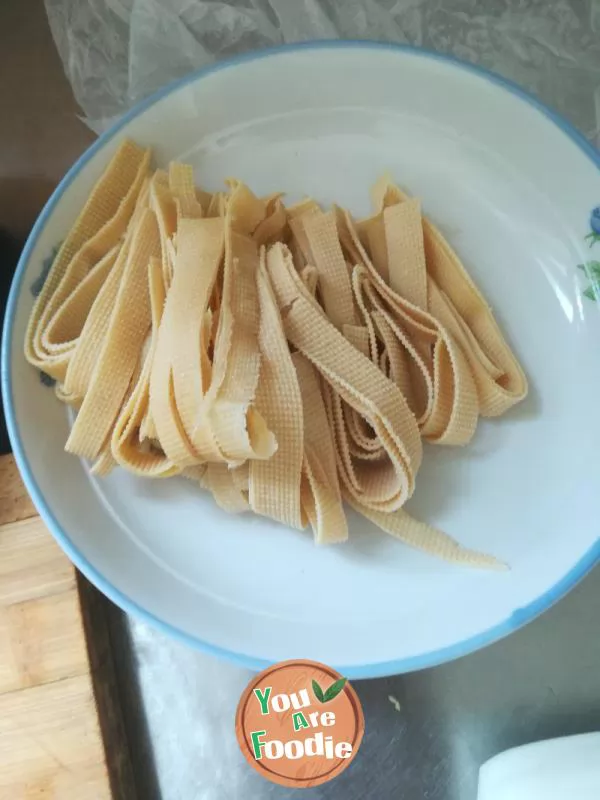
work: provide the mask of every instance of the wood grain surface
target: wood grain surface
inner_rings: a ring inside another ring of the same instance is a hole
[[[0,525],[10,522],[14,522],[36,516],[37,512],[23,484],[13,457],[3,455],[0,459]]]
[[[0,800],[104,800],[112,797],[94,695],[74,569],[37,516],[18,475],[12,456],[1,456],[0,464]]]

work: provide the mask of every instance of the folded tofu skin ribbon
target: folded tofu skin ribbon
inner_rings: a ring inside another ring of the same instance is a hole
[[[124,140],[101,175],[58,253],[32,311],[26,335],[25,356],[31,364],[56,380],[56,396],[77,411],[65,450],[92,463],[92,471],[101,476],[118,466],[144,478],[186,478],[212,494],[217,504],[230,514],[250,511],[299,529],[311,527],[317,544],[341,543],[349,537],[345,504],[398,540],[452,562],[479,567],[501,567],[494,558],[463,547],[450,536],[408,515],[403,506],[414,493],[425,441],[444,446],[468,445],[480,417],[500,416],[527,395],[527,379],[495,321],[484,298],[439,230],[423,215],[419,200],[406,195],[385,176],[372,188],[373,216],[358,220],[342,207],[322,208],[312,198],[287,207],[280,193],[258,198],[240,181],[229,179],[223,191],[211,194],[196,187],[191,166],[172,162],[166,170],[153,168],[151,151]]]

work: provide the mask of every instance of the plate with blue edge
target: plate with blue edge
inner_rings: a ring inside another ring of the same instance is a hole
[[[75,564],[114,602],[188,644],[256,669],[275,661],[299,656],[329,663],[351,678],[379,676],[422,668],[462,656],[510,633],[550,606],[589,571],[599,557],[596,478],[600,428],[594,424],[600,380],[600,160],[596,151],[567,123],[517,87],[472,66],[419,50],[366,43],[343,42],[287,47],[224,62],[181,80],[140,104],[98,140],[68,172],[38,219],[21,257],[8,302],[2,347],[2,386],[10,438],[24,480],[46,524]],[[125,136],[154,148],[159,165],[178,158],[194,165],[198,184],[215,191],[233,174],[261,195],[285,189],[291,202],[308,194],[325,204],[339,202],[358,215],[368,213],[368,188],[385,172],[422,199],[424,210],[443,231],[484,293],[530,379],[530,397],[500,420],[482,422],[471,445],[462,451],[428,447],[409,511],[475,549],[491,553],[511,567],[506,573],[468,570],[408,549],[352,515],[350,543],[337,548],[314,548],[309,536],[252,516],[228,517],[189,482],[176,480],[147,483],[117,470],[106,479],[92,476],[87,465],[63,452],[70,421],[47,382],[24,361],[24,329],[45,269],[97,178]]]

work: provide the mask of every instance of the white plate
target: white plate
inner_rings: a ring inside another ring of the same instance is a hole
[[[36,223],[18,268],[7,310],[2,369],[9,429],[18,464],[41,515],[74,563],[113,601],[189,643],[256,668],[292,656],[320,659],[354,678],[414,670],[460,656],[510,632],[549,606],[589,570],[599,555],[598,508],[600,333],[598,304],[583,294],[589,283],[577,264],[600,257],[600,245],[590,238],[590,213],[600,201],[598,155],[573,129],[520,90],[470,66],[416,50],[356,43],[290,47],[224,63],[175,84],[139,106],[91,147],[65,177]],[[444,231],[483,290],[530,377],[530,398],[502,419],[482,422],[473,443],[463,450],[428,447],[410,510],[470,546],[494,554],[511,565],[510,573],[487,573],[451,566],[409,549],[353,517],[349,545],[316,550],[309,534],[290,531],[257,517],[229,517],[187,481],[144,482],[117,470],[107,479],[93,479],[80,461],[62,452],[68,429],[66,411],[22,357],[22,340],[33,300],[30,288],[50,253],[68,230],[92,185],[125,134],[154,147],[159,164],[178,158],[193,162],[199,183],[216,190],[228,175],[244,179],[258,194],[285,189],[293,200],[307,193],[326,203],[337,200],[359,214],[368,212],[368,187],[385,170],[423,200],[426,211]]]

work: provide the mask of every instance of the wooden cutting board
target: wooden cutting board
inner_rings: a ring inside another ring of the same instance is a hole
[[[74,569],[38,516],[23,486],[12,456],[0,456],[0,800],[104,800],[112,797],[106,760],[95,700]]]

